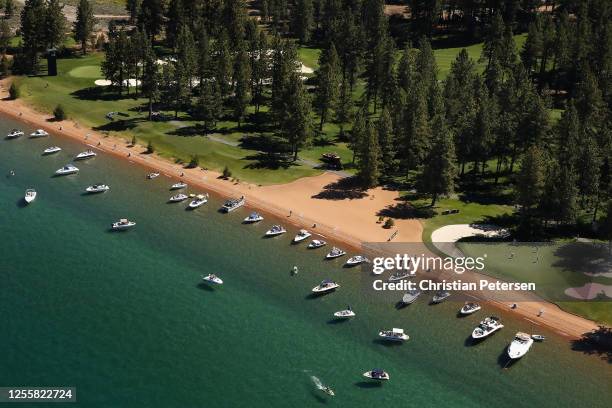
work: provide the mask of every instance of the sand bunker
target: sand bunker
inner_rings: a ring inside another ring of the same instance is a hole
[[[501,238],[508,235],[508,231],[495,225],[485,224],[457,224],[455,225],[448,225],[435,230],[432,234],[432,242],[455,242],[463,238],[478,236],[483,236],[489,238]]]
[[[124,80],[124,86],[130,85],[128,86],[132,87],[139,86],[141,82],[140,80],[134,79],[127,79],[129,80]],[[109,86],[113,83],[109,80],[103,79],[99,79],[94,82],[96,86]]]
[[[576,299],[587,300],[595,299],[599,296],[604,296],[608,298],[612,298],[612,285],[605,285],[597,283],[588,283],[581,287],[571,288],[566,289],[565,292],[566,295]]]
[[[308,67],[302,63],[300,68],[300,72],[304,74],[310,74],[314,73],[314,70],[312,68]]]

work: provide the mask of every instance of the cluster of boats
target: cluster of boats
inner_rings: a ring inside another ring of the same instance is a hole
[[[7,134],[6,139],[13,139],[18,138],[25,135],[26,134],[22,131],[18,129],[13,129]],[[33,132],[30,135],[31,138],[35,138],[47,136],[49,135],[49,133],[42,129],[38,129]]]

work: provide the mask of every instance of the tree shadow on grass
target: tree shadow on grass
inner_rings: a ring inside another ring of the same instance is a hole
[[[272,170],[287,169],[294,166],[298,166],[299,164],[286,156],[284,154],[272,152],[258,152],[258,153],[244,157],[243,160],[253,160],[253,162],[244,166],[245,169],[265,169]]]
[[[356,176],[343,178],[333,183],[324,186],[322,191],[317,194],[312,196],[311,198],[332,200],[355,199],[360,199],[368,196],[367,192],[362,186],[359,180]]]
[[[612,269],[612,257],[607,243],[600,244],[584,242],[571,242],[560,246],[556,249],[554,254],[557,260],[552,266],[563,268],[563,270],[582,274],[586,272],[595,275],[609,273]],[[610,334],[612,338],[612,331]]]
[[[241,138],[239,146],[244,149],[253,150],[261,152],[284,154],[289,153],[290,147],[285,141],[272,135],[261,134],[257,135],[246,135]]]
[[[612,364],[612,328],[601,326],[599,328],[588,333],[584,333],[580,339],[574,340],[572,342],[572,350],[581,352],[588,355],[598,355],[602,360],[606,361],[610,364]]]
[[[170,131],[166,133],[168,135],[185,137],[204,136],[208,133],[204,126],[197,124],[190,126],[180,127],[174,130]]]
[[[132,119],[120,120],[116,120],[105,124],[100,126],[93,127],[93,130],[97,131],[116,132],[124,131],[134,129],[139,123],[144,120],[140,118],[130,118]]]
[[[116,101],[124,99],[131,98],[132,95],[121,94],[121,95],[110,87],[102,86],[95,86],[77,90],[71,93],[71,95],[78,99],[82,100],[95,101]]]

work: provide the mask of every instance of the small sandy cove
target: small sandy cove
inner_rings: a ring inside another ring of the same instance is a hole
[[[49,114],[38,112],[20,100],[7,100],[9,82],[5,79],[0,82],[0,112],[36,128],[41,128],[57,135],[62,135],[82,142],[90,147],[125,158],[132,163],[141,165],[157,171],[171,178],[178,179],[206,191],[212,191],[223,197],[238,197],[244,194],[248,206],[281,218],[282,222],[309,229],[317,234],[359,249],[364,242],[385,242],[392,238],[392,242],[422,242],[422,225],[418,219],[396,219],[393,229],[384,229],[378,221],[380,211],[398,204],[399,192],[379,188],[357,193],[333,188],[342,180],[340,176],[328,172],[317,176],[304,178],[282,185],[261,186],[242,182],[238,183],[219,178],[220,174],[213,171],[198,169],[186,169],[155,154],[142,154],[145,150],[144,146],[127,147],[126,140],[97,133],[72,121],[52,122]],[[520,315],[533,324],[546,326],[567,337],[576,338],[599,327],[594,322],[565,312],[553,304],[541,301],[519,303],[519,308],[512,310],[505,304],[492,304],[500,309]],[[546,311],[542,316],[536,317],[542,308]]]

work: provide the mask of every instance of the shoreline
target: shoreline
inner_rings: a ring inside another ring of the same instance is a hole
[[[315,235],[338,242],[359,252],[367,242],[385,242],[393,233],[398,240],[391,242],[421,242],[422,224],[417,220],[396,220],[396,227],[388,231],[376,223],[376,209],[392,205],[399,194],[379,188],[368,191],[364,197],[353,199],[317,199],[313,193],[320,192],[322,187],[338,181],[340,177],[330,172],[280,185],[263,186],[221,179],[218,172],[198,168],[188,169],[156,154],[144,154],[146,147],[138,145],[129,148],[126,139],[101,134],[70,120],[59,122],[49,121],[50,115],[39,112],[20,100],[10,101],[6,99],[8,80],[2,80],[0,86],[0,113],[25,124],[44,129],[57,136],[63,136],[82,143],[94,149],[120,157],[147,169],[154,170],[171,179],[184,181],[193,187],[208,191],[222,198],[245,196],[246,202],[245,207],[271,215],[299,228],[307,228]],[[563,310],[556,304],[542,300],[516,303],[520,306],[512,311],[506,303],[486,299],[482,302],[514,317],[526,320],[531,324],[544,326],[561,336],[570,339],[579,339],[583,334],[599,328],[597,323]],[[537,316],[540,309],[545,309],[544,317]]]

